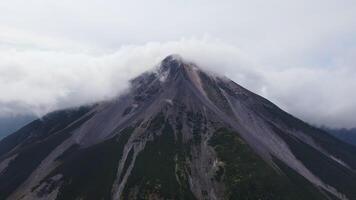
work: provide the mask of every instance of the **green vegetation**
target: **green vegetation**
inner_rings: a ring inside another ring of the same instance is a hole
[[[48,176],[42,182],[57,174],[63,174],[63,184],[59,192],[57,199],[69,200],[81,198],[86,199],[91,199],[95,200],[100,199],[110,199],[112,186],[116,177],[119,160],[121,159],[124,147],[134,129],[130,127],[123,130],[118,137],[85,149],[80,149],[64,156],[60,156],[59,159],[63,159],[65,162],[57,168]]]
[[[201,113],[197,113],[189,112],[187,114],[188,121],[188,125],[192,128],[193,137],[193,141],[196,145],[197,144],[201,143],[201,138],[202,138],[201,134],[205,133],[206,130],[204,128],[203,124],[206,124],[206,121]]]
[[[153,197],[156,197],[160,199],[180,199],[184,200],[195,199],[189,188],[185,178],[184,161],[184,157],[180,155],[178,157],[179,152],[172,127],[167,120],[165,122],[163,114],[159,114],[151,122],[149,130],[157,132],[163,126],[160,135],[156,134],[154,140],[147,143],[144,149],[139,154],[136,159],[135,164],[127,181],[123,194],[123,199],[149,199]]]
[[[224,183],[227,185],[225,199],[236,200],[294,200],[309,199],[318,200],[325,199],[319,192],[318,190],[309,184],[309,186],[298,184],[302,182],[304,184],[308,183],[305,179],[284,165],[282,169],[287,175],[287,176],[279,174],[271,167],[260,158],[253,151],[238,135],[238,134],[227,129],[219,129],[212,137],[209,142],[214,148],[217,153],[218,157],[224,164],[224,170],[219,169],[216,174],[216,179],[222,176]],[[278,163],[282,166],[281,162]]]

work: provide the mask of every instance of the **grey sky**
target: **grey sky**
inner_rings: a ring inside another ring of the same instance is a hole
[[[149,1],[89,0],[63,1],[45,0],[1,0],[0,8],[0,115],[18,114],[32,112],[40,115],[52,110],[113,97],[128,88],[127,80],[150,68],[166,55],[172,53],[178,53],[210,70],[226,75],[246,87],[266,97],[293,114],[312,123],[337,127],[356,127],[356,121],[356,25],[356,0],[310,0],[288,1],[284,0],[218,1],[169,1],[157,0]]]

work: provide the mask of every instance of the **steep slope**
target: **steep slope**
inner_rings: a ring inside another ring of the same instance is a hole
[[[170,56],[163,60],[156,72],[148,72],[134,79],[130,91],[114,100],[72,110],[59,111],[48,115],[41,120],[36,120],[0,142],[0,199],[192,199],[323,199],[356,199],[356,149],[295,118],[281,110],[270,102],[252,93],[226,78],[213,75],[202,71],[194,64],[185,62],[178,56]]]

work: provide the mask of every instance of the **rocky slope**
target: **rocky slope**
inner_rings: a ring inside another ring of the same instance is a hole
[[[148,72],[132,80],[132,88],[125,94],[114,100],[76,109],[57,111],[31,123],[7,137],[0,142],[0,199],[200,199],[264,199],[268,200],[289,199],[356,199],[356,149],[289,115],[264,98],[252,93],[225,77],[221,77],[204,72],[195,65],[184,61],[178,56],[170,56],[163,60],[156,72]]]

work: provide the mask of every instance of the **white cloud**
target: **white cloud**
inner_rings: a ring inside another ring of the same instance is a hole
[[[185,39],[169,42],[153,42],[137,46],[124,46],[114,53],[102,55],[97,55],[74,53],[68,53],[56,51],[11,51],[3,50],[0,54],[0,101],[2,114],[29,112],[33,112],[40,115],[52,110],[94,102],[114,97],[128,87],[128,80],[153,67],[167,55],[175,53],[182,55],[185,59],[193,61],[205,69],[226,75],[249,89],[270,99],[288,111],[312,123],[328,125],[336,127],[351,127],[356,124],[354,116],[356,109],[355,95],[352,91],[356,86],[356,73],[354,68],[344,66],[328,68],[283,68],[268,66],[260,66],[256,63],[251,62],[250,57],[244,54],[237,48],[221,41],[208,38],[203,39]]]
[[[356,85],[356,68],[345,66],[340,67],[324,68],[292,68],[281,70],[277,70],[265,72],[265,76],[267,85],[263,95],[275,102],[280,106],[291,113],[313,124],[340,128],[343,127],[350,128],[355,127],[356,121],[355,117],[356,113],[356,102],[355,104],[356,95],[355,91]]]
[[[177,53],[181,54],[188,59],[194,59],[195,57],[204,58],[211,55],[218,56],[219,53],[233,51],[236,49],[230,49],[217,41],[211,43],[205,40],[192,40],[182,40],[174,42],[158,43],[150,43],[140,46],[135,46],[131,45],[122,47],[117,51],[113,53],[101,55],[96,55],[81,53],[70,53],[58,51],[24,50],[19,51],[15,50],[0,50],[0,103],[1,105],[0,114],[28,112],[30,111],[35,113],[41,115],[51,110],[98,101],[114,97],[128,87],[128,81],[143,72],[152,68],[166,56],[173,53]]]
[[[295,115],[312,123],[328,125],[335,127],[356,127],[356,106],[354,93],[356,68],[356,0],[304,0],[296,1],[274,0],[269,1],[261,0],[242,1],[238,0],[210,1],[194,0],[190,2],[154,0],[149,3],[137,0],[128,1],[120,0],[101,1],[97,0],[56,1],[52,0],[1,0],[0,6],[0,115],[34,112],[40,115],[52,110],[113,97],[128,87],[127,81],[141,72],[151,68],[165,56],[172,53],[179,53],[188,60],[192,60],[210,70],[222,73],[255,92],[261,94]]]

